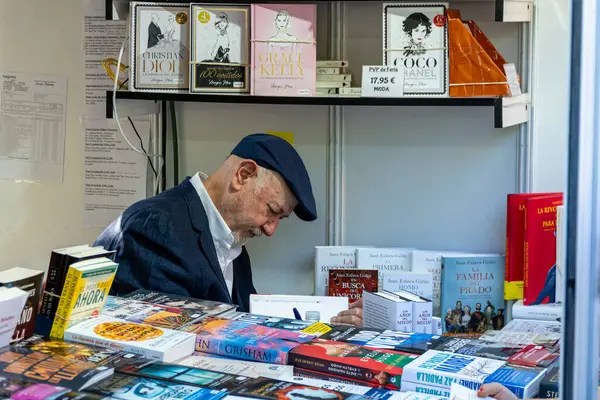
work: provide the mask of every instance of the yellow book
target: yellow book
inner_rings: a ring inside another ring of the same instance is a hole
[[[76,263],[69,266],[62,293],[49,337],[63,339],[65,330],[77,323],[92,316],[97,316],[104,306],[116,273],[118,265],[106,257],[101,257]]]

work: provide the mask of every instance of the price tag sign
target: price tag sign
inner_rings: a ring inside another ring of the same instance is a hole
[[[404,66],[363,66],[362,76],[361,97],[402,97],[404,93]]]

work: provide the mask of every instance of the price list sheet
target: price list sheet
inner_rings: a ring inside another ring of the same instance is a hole
[[[62,183],[63,177],[67,88],[67,79],[55,76],[5,72],[1,74],[0,109],[0,178],[15,180],[35,181],[49,183]]]

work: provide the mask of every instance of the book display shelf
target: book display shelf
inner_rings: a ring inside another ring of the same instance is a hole
[[[301,285],[313,271],[305,272],[313,245],[366,244],[497,252],[503,250],[506,193],[531,192],[531,135],[530,116],[533,105],[529,90],[532,84],[533,38],[535,27],[533,0],[463,0],[449,3],[486,27],[485,31],[511,62],[516,64],[523,94],[516,97],[381,98],[328,96],[288,97],[183,93],[107,92],[107,118],[113,118],[114,94],[119,107],[130,101],[161,102],[164,120],[153,129],[152,138],[158,142],[166,140],[166,102],[180,103],[183,127],[194,128],[199,120],[238,118],[251,129],[264,126],[250,118],[286,119],[276,113],[295,113],[311,127],[323,122],[322,131],[297,144],[303,155],[312,151],[308,167],[316,182],[318,202],[324,203],[324,234],[313,236],[301,230],[290,229],[268,244],[251,244],[260,264],[290,264],[289,269],[300,266],[296,282],[290,283],[289,270],[273,274],[273,270],[257,273],[282,283],[280,290],[291,292],[294,284],[303,289],[310,285]],[[319,9],[327,11],[325,55],[332,60],[350,60],[350,66],[377,65],[382,50],[373,45],[381,41],[381,1],[363,1],[311,2],[300,3],[318,3]],[[577,170],[597,163],[598,158],[593,156],[592,141],[577,141],[576,109],[572,114],[571,148],[579,148],[586,159],[571,161],[569,172],[571,185],[567,197],[578,199],[578,203],[568,205],[568,218],[576,220],[596,206],[590,192],[594,185],[583,185]],[[232,123],[226,120],[220,132],[203,126],[199,139],[187,146],[188,157],[211,158],[213,152],[227,148],[214,146]],[[584,357],[584,347],[594,342],[591,336],[578,332],[578,345],[566,344],[564,361],[572,365],[591,365],[574,361]],[[593,380],[588,372],[572,369],[562,379],[574,393]],[[572,319],[569,337],[573,337],[575,322],[594,317],[594,307],[579,298],[577,314]],[[268,249],[279,246],[288,248],[291,234],[304,250],[290,249],[291,255],[273,255]],[[585,280],[583,271],[568,275],[567,301],[575,302],[575,277]],[[106,0],[107,19],[119,19],[115,12],[127,0]],[[579,245],[592,235],[592,226],[567,243],[568,247]],[[292,1],[230,1],[203,1],[206,3],[296,3]],[[574,250],[567,254],[567,262],[575,260]],[[587,299],[594,296],[593,287],[587,287]],[[294,257],[302,259],[301,266],[289,261]],[[568,398],[591,398],[588,393]],[[587,256],[593,254],[588,241]],[[585,273],[596,279],[588,267]],[[579,230],[569,222],[569,230]],[[511,303],[505,308],[510,313]]]

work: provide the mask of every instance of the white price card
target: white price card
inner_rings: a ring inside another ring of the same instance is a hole
[[[361,93],[362,97],[402,97],[404,93],[404,66],[363,66]]]

